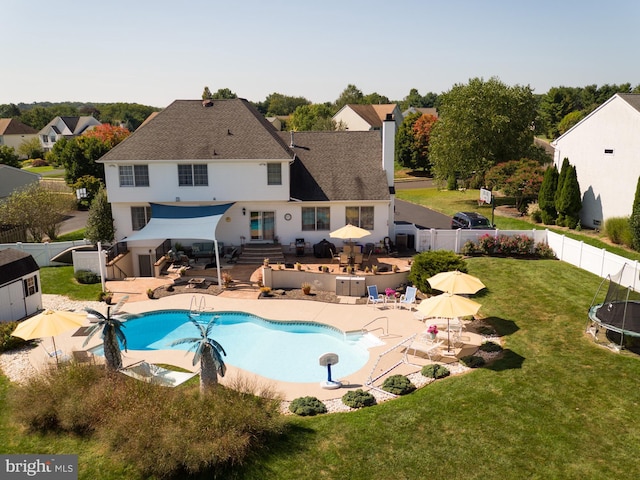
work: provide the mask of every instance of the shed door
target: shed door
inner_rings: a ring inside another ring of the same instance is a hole
[[[0,289],[0,321],[9,321],[20,320],[26,316],[26,306],[22,284],[22,280],[17,281],[7,285]]]

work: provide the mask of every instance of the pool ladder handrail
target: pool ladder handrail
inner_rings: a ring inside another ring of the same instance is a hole
[[[383,352],[379,354],[377,359],[365,383],[365,385],[369,386],[373,385],[374,382],[394,369],[398,366],[403,363],[403,359],[399,361],[383,372],[374,378],[373,376],[376,369],[383,356],[387,355],[393,351],[409,342],[412,342],[417,335],[418,334],[414,334],[409,337],[403,340],[397,344]]]
[[[389,336],[389,318],[386,316],[380,316],[372,320],[357,330],[345,331],[345,338],[348,334],[355,333],[361,333],[363,334],[372,332],[378,330],[382,330],[383,336]],[[371,330],[366,329],[368,326],[374,323],[379,320],[386,320],[386,332],[384,326],[377,327]]]
[[[199,297],[201,298],[199,304],[195,295],[191,299],[189,310],[189,317],[199,317],[201,313],[205,311],[206,307],[206,301],[204,296]],[[196,308],[194,310],[194,304]]]

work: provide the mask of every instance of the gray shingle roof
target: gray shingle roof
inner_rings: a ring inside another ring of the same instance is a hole
[[[20,278],[25,275],[39,270],[37,263],[33,257],[29,254],[15,249],[9,248],[0,251],[0,285],[7,283]]]
[[[386,200],[390,198],[385,171],[382,168],[382,144],[380,131],[352,132],[339,131],[335,132],[295,132],[294,139],[296,158],[291,167],[291,197],[304,201],[379,200]],[[290,141],[290,132],[280,132],[280,137],[285,141]]]
[[[619,93],[618,95],[633,107],[640,112],[640,94],[633,94]]]
[[[202,100],[176,100],[147,123],[101,158],[100,162],[114,161],[193,160],[221,159],[291,159],[293,154],[271,125],[250,103],[243,99],[231,99],[229,100],[213,100],[211,106],[203,106]]]
[[[0,135],[9,135],[36,134],[39,132],[33,128],[29,126],[24,124],[18,120],[13,118],[0,118]]]

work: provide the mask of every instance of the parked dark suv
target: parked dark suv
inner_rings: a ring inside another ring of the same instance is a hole
[[[486,217],[474,212],[458,212],[453,216],[451,226],[452,229],[494,229],[490,221]]]

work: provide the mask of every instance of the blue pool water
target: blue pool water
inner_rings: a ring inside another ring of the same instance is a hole
[[[332,366],[332,379],[338,379],[361,369],[369,359],[366,340],[362,334],[344,336],[342,332],[329,326],[308,322],[275,322],[242,312],[200,313],[199,321],[206,325],[214,315],[217,320],[211,334],[212,338],[222,345],[226,353],[225,363],[275,380],[290,382],[319,382],[327,379],[327,368],[319,366],[318,359],[324,353],[330,352],[339,354],[339,364]],[[124,330],[129,350],[189,349],[189,344],[168,346],[173,340],[191,337],[199,337],[199,332],[189,320],[189,312],[184,310],[169,310],[147,313],[138,318],[126,321]]]

